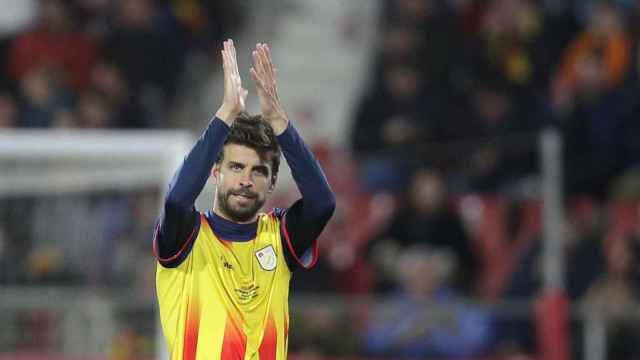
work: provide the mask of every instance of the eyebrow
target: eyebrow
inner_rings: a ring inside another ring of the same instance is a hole
[[[268,166],[264,165],[260,164],[262,165],[256,165],[252,167],[252,170],[256,170],[266,173],[264,174],[269,174],[269,170]],[[229,161],[228,164],[228,166],[240,166],[238,167],[245,168],[246,166],[246,164],[234,161]]]
[[[266,175],[270,174],[269,173],[269,168],[265,165],[257,165],[253,167],[252,170],[257,170],[262,172]]]
[[[229,161],[228,164],[228,166],[238,166],[243,168],[247,166],[245,164],[234,161]]]

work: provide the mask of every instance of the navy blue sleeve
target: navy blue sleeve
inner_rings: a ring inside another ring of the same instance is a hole
[[[283,154],[290,168],[294,179],[302,197],[287,209],[283,217],[281,232],[283,238],[286,243],[284,247],[289,252],[288,257],[294,259],[296,264],[306,269],[311,268],[317,259],[317,239],[333,214],[336,204],[335,196],[316,158],[293,126],[289,123],[288,127],[277,139]]]
[[[185,158],[183,163],[172,179],[165,199],[164,210],[158,222],[154,239],[154,247],[156,255],[161,263],[170,266],[180,261],[188,250],[189,244],[197,231],[200,220],[194,205],[196,199],[204,187],[212,169],[228,136],[230,129],[221,119],[214,118]]]

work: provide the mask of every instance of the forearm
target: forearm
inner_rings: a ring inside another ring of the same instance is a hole
[[[229,133],[229,126],[225,124],[221,119],[214,118],[186,157],[183,163],[172,179],[165,202],[188,209],[194,206],[195,200],[202,190],[219,155],[223,147]]]
[[[288,243],[289,249],[292,255],[303,268],[310,269],[317,259],[317,248],[314,244],[328,222],[335,209],[335,197],[318,162],[293,127],[289,126],[278,138],[284,155],[291,169],[293,177],[303,197],[287,209],[284,219],[283,233]]]
[[[185,242],[189,240],[197,223],[197,218],[194,205],[195,200],[203,188],[228,135],[229,127],[218,118],[214,118],[193,147],[172,179],[166,198],[163,211],[155,237],[157,254],[160,259],[169,258],[176,254]]]
[[[302,210],[303,214],[314,217],[329,214],[329,217],[335,208],[336,199],[333,192],[319,163],[311,151],[293,126],[289,124],[285,131],[280,135],[277,138],[284,156],[291,170],[292,175],[302,196],[303,205]]]

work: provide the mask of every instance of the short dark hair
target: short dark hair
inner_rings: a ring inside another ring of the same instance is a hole
[[[275,181],[279,169],[281,152],[273,129],[269,123],[260,115],[251,115],[246,112],[241,112],[235,119],[225,144],[233,144],[242,145],[255,150],[259,157],[262,161],[271,163],[272,171],[272,181]],[[224,151],[221,151],[216,162],[219,163],[224,159]]]

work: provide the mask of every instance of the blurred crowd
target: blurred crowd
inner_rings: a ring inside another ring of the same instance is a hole
[[[338,209],[320,241],[321,258],[315,271],[294,276],[294,294],[375,295],[386,301],[365,307],[362,303],[295,307],[291,351],[311,356],[361,354],[410,358],[462,358],[496,354],[528,357],[537,349],[536,319],[525,305],[515,317],[468,300],[496,305],[505,300],[533,300],[543,288],[539,134],[542,129],[553,128],[562,134],[566,216],[562,237],[566,271],[566,293],[572,304],[581,304],[609,320],[608,358],[624,360],[640,357],[640,325],[627,319],[628,309],[636,308],[640,296],[640,111],[640,0],[380,0],[379,27],[368,83],[354,110],[349,155],[334,149],[314,148],[339,199]],[[181,81],[194,53],[212,54],[212,47],[245,22],[238,2],[195,0],[4,0],[16,9],[14,18],[0,16],[0,127],[146,128],[165,127],[180,95]],[[0,224],[0,282],[7,284],[84,284],[137,287],[145,296],[154,290],[148,267],[136,254],[147,253],[158,195],[153,190],[40,201],[2,200],[0,215],[9,225]],[[573,358],[581,358],[582,322],[575,317],[571,325]],[[73,212],[75,238],[53,230],[51,223],[65,223]],[[285,206],[298,195],[291,192],[273,202]],[[27,243],[24,238],[45,239],[39,243]],[[86,257],[102,260],[87,264]]]
[[[379,29],[368,85],[356,107],[351,134],[351,150],[358,173],[356,186],[343,185],[337,172],[335,185],[344,202],[335,227],[329,231],[325,263],[330,280],[329,285],[347,293],[382,293],[391,298],[397,313],[385,319],[374,314],[361,344],[370,355],[402,355],[408,358],[479,356],[490,354],[534,354],[539,344],[540,318],[524,315],[505,319],[497,312],[458,302],[469,297],[493,303],[508,299],[534,299],[544,290],[541,211],[540,131],[553,128],[561,134],[566,214],[562,238],[565,256],[566,292],[576,312],[579,303],[607,318],[611,331],[607,345],[608,358],[627,359],[638,357],[638,320],[627,319],[640,299],[640,175],[640,96],[640,1],[565,0],[561,1],[512,0],[383,0],[380,12]],[[576,317],[570,325],[572,358],[581,358],[582,321]],[[423,312],[426,304],[450,306],[446,315]],[[334,236],[352,239],[350,247],[331,243]]]
[[[1,0],[0,5],[4,10],[0,16],[0,128],[160,128],[172,126],[172,116],[179,104],[186,72],[196,57],[204,57],[214,63],[218,61],[217,44],[231,33],[242,28],[245,16],[239,3],[195,0]],[[130,275],[146,273],[136,270],[136,258],[149,254],[149,241],[159,201],[156,191],[145,189],[133,192],[101,191],[78,195],[53,194],[43,197],[0,197],[0,283],[8,283],[123,285],[149,282]],[[113,257],[100,259],[105,252],[114,253]]]
[[[8,12],[0,18],[0,127],[41,128],[141,128],[168,126],[179,95],[180,83],[187,66],[194,54],[209,54],[211,61],[217,61],[217,52],[212,51],[222,38],[243,24],[243,15],[238,4],[230,2],[195,0],[29,0],[21,1],[5,0],[2,5]]]
[[[640,134],[636,119],[640,114],[640,102],[636,94],[638,87],[638,19],[640,7],[636,1],[561,0],[557,1],[513,0],[476,1],[472,0],[383,0],[377,51],[370,82],[357,110],[351,135],[353,152],[364,162],[363,177],[372,191],[401,189],[414,168],[427,164],[441,169],[455,192],[524,191],[531,175],[538,173],[538,132],[547,127],[558,128],[565,138],[566,190],[570,193],[588,193],[605,197],[626,190],[616,180],[628,173],[640,160],[637,141]]]

